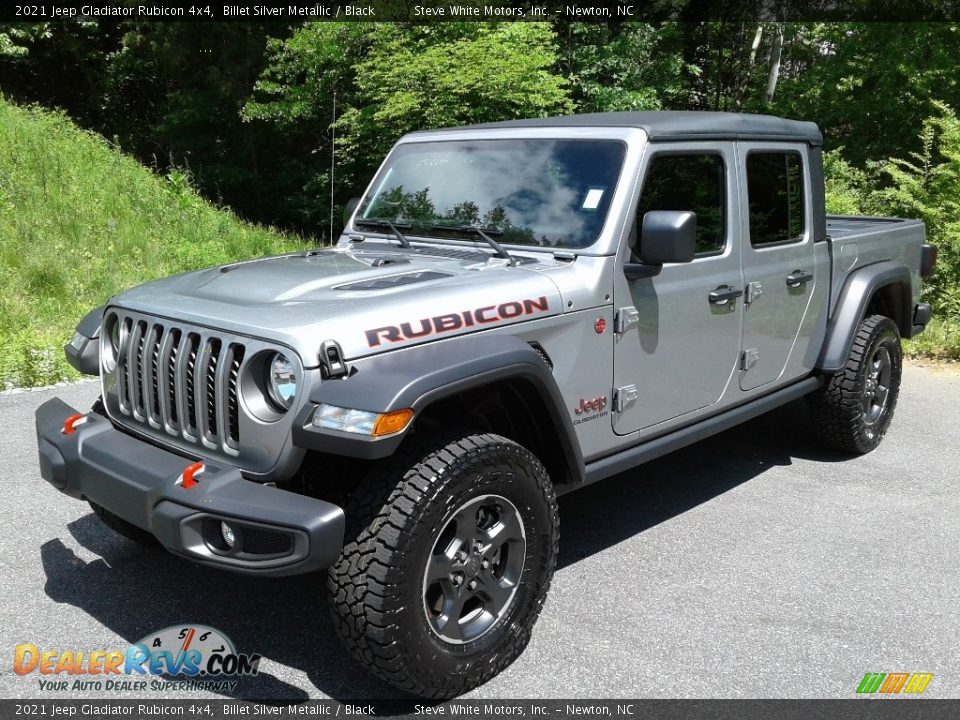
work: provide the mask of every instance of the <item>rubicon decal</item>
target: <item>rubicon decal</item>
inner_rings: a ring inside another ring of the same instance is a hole
[[[507,302],[497,305],[491,305],[461,312],[430,317],[411,322],[404,322],[397,326],[386,326],[364,331],[369,347],[378,347],[383,342],[398,342],[427,337],[433,335],[525,316],[548,311],[550,303],[545,295],[538,298]]]

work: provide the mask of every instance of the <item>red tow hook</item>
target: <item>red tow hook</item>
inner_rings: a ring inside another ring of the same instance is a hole
[[[74,433],[77,426],[86,422],[88,418],[83,414],[78,413],[72,415],[65,419],[63,426],[62,433],[66,435],[70,435]]]
[[[197,477],[203,473],[205,467],[202,462],[197,462],[187,466],[178,478],[175,484],[182,486],[185,489],[190,489],[198,484]]]

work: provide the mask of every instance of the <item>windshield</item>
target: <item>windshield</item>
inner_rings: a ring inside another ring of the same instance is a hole
[[[529,140],[508,140],[445,141],[403,144],[396,148],[359,207],[357,221],[389,222],[411,228],[411,233],[437,237],[473,239],[476,235],[454,228],[479,227],[502,243],[568,248],[585,248],[596,241],[604,224],[623,161],[626,146],[615,140]]]

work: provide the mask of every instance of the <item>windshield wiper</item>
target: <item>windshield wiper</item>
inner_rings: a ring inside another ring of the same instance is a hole
[[[412,246],[409,241],[402,232],[398,229],[398,225],[386,220],[372,219],[366,219],[360,218],[354,220],[354,225],[363,226],[385,228],[389,229],[397,239],[402,247],[407,248],[411,248]],[[410,228],[410,224],[400,224],[399,227]]]
[[[508,260],[510,265],[517,265],[517,259],[508,253],[506,249],[495,240],[487,233],[503,234],[503,231],[495,227],[485,227],[469,225],[456,226],[440,224],[435,224],[430,226],[430,230],[443,230],[476,235],[486,242],[495,252],[496,256]]]

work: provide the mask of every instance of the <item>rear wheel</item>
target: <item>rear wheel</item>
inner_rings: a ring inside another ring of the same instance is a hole
[[[467,692],[504,670],[525,648],[546,596],[556,560],[558,540],[557,505],[552,485],[540,461],[523,447],[503,437],[487,434],[462,434],[434,443],[408,447],[372,470],[347,503],[348,532],[341,558],[329,571],[328,587],[337,631],[350,653],[374,674],[401,690],[424,697],[447,698]]]
[[[855,337],[844,370],[830,377],[825,386],[811,397],[816,432],[820,440],[831,447],[860,454],[869,452],[878,446],[892,421],[898,397],[902,370],[902,354],[899,332],[895,323],[888,317],[873,314],[862,322]]]

